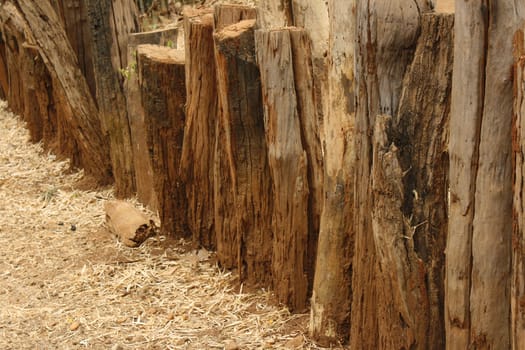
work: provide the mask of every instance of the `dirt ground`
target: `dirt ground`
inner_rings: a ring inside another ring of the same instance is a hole
[[[151,239],[138,249],[125,248],[105,230],[103,204],[112,197],[112,190],[82,191],[77,184],[82,181],[82,172],[68,173],[68,163],[57,161],[53,155],[43,153],[40,146],[28,143],[28,135],[21,121],[6,110],[5,103],[0,102],[0,262],[0,349],[234,349],[317,349],[308,340],[305,334],[308,318],[306,314],[292,315],[285,309],[274,305],[271,293],[263,290],[244,294],[231,272],[220,271],[207,251],[194,252],[184,248],[183,241],[175,245],[166,244],[163,237]]]

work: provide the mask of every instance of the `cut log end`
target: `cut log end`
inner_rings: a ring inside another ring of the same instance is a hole
[[[147,239],[157,234],[159,230],[153,220],[130,204],[123,201],[110,201],[105,204],[106,220],[107,226],[110,232],[117,236],[122,243],[129,247],[138,247]]]

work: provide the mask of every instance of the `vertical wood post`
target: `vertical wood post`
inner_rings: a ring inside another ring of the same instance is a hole
[[[238,23],[225,27],[214,34],[215,41],[220,115],[217,131],[215,182],[215,224],[217,236],[217,253],[222,264],[227,267],[237,266],[240,272],[241,280],[267,288],[271,283],[271,273],[272,231],[271,226],[272,204],[272,191],[265,136],[260,76],[255,60],[254,32],[255,20],[245,20]]]
[[[161,232],[183,238],[189,233],[187,226],[187,205],[179,167],[183,144],[185,113],[184,106],[186,101],[185,80],[184,50],[178,50],[163,46],[149,45],[140,45],[137,49],[138,76],[144,110],[144,123],[148,149],[152,163],[154,189],[159,202],[159,211],[161,222]]]
[[[213,173],[216,120],[218,115],[218,102],[216,86],[216,71],[214,59],[213,26],[213,13],[202,13],[192,14],[186,13],[184,19],[185,44],[186,56],[186,89],[187,93],[186,114],[186,121],[181,162],[181,168],[188,204],[188,223],[193,235],[193,240],[196,245],[201,245],[207,248],[215,248],[213,192]]]

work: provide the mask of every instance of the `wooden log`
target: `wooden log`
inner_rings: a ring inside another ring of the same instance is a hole
[[[13,0],[12,2],[20,12],[31,34],[34,38],[34,43],[38,46],[40,54],[52,78],[56,81],[73,113],[65,115],[68,128],[73,138],[72,142],[78,146],[78,155],[79,163],[85,170],[87,174],[91,175],[100,183],[106,184],[112,180],[111,168],[105,139],[102,134],[97,107],[91,98],[87,84],[77,64],[76,58],[58,18],[48,1],[36,2],[28,0]]]
[[[219,117],[216,124],[214,164],[214,216],[218,258],[224,268],[237,267],[242,281],[267,287],[270,283],[271,243],[267,242],[267,236],[271,231],[265,232],[264,227],[268,228],[268,221],[261,225],[262,234],[254,236],[256,228],[249,228],[254,219],[248,219],[244,233],[238,226],[243,223],[235,217],[242,213],[236,209],[236,202],[242,207],[247,207],[249,202],[244,203],[234,199],[235,191],[230,169],[239,166],[240,184],[245,185],[242,181],[252,181],[256,184],[258,172],[251,178],[246,166],[250,168],[251,164],[236,163],[237,159],[229,159],[228,155],[232,153],[231,147],[235,146],[244,152],[246,139],[244,137],[236,142],[230,142],[232,136],[238,135],[246,127],[237,124],[248,120],[256,132],[257,128],[257,105],[261,103],[260,96],[260,81],[246,80],[245,73],[249,77],[258,76],[258,67],[254,73],[255,54],[253,40],[253,28],[246,22],[238,28],[234,27],[223,33],[224,28],[242,21],[256,18],[256,9],[248,6],[224,4],[219,4],[214,7],[214,33],[216,63],[218,67],[217,71],[219,103]],[[240,109],[229,108],[240,103],[249,105],[250,116],[239,116]],[[254,208],[244,208],[248,217],[260,210],[264,210],[264,200]],[[255,164],[263,162],[259,153],[254,153]],[[262,165],[261,172],[267,172],[267,165]],[[258,141],[251,141],[258,146],[261,141],[260,137]],[[234,74],[234,78],[229,78],[227,74]],[[244,91],[242,86],[251,86]],[[260,217],[270,218],[264,214]],[[233,123],[227,129],[228,123]]]
[[[69,123],[72,116],[71,108],[61,85],[56,78],[51,76],[27,24],[20,12],[10,3],[5,3],[0,13],[3,35],[8,41],[6,48],[6,62],[8,66],[8,78],[11,84],[10,91],[7,97],[11,107],[26,120],[32,141],[42,141],[45,149],[63,157],[69,158],[72,168],[81,166],[78,147]]]
[[[106,224],[110,232],[114,234],[123,244],[129,247],[138,247],[147,239],[157,234],[157,228],[153,220],[130,204],[130,203],[122,201],[109,201],[105,204]]]
[[[86,79],[92,97],[96,98],[96,85],[93,67],[92,39],[87,8],[86,1],[66,0],[50,0],[51,3],[62,22],[70,43],[77,57],[78,63],[81,70]]]
[[[271,285],[272,232],[271,228],[272,202],[272,191],[266,146],[260,76],[255,60],[254,32],[255,20],[246,20],[226,27],[214,33],[220,113],[217,130],[215,162],[215,227],[217,239],[217,256],[222,265],[227,268],[238,267],[242,281],[263,287]]]
[[[413,1],[401,0],[394,6],[382,1],[357,2],[356,86],[357,104],[355,130],[356,160],[354,206],[355,244],[352,268],[351,348],[388,348],[389,344],[403,343],[404,333],[393,339],[384,338],[381,332],[388,331],[384,328],[390,320],[394,328],[408,320],[400,319],[404,314],[391,315],[381,307],[392,302],[382,291],[381,277],[378,273],[380,267],[376,250],[375,233],[372,225],[373,197],[371,177],[374,151],[371,137],[373,133],[376,115],[391,115],[395,120],[402,89],[403,77],[413,57],[415,44],[420,30],[419,20],[421,7],[414,6]],[[383,273],[394,273],[394,265]]]
[[[96,97],[99,109],[103,130],[109,141],[109,147],[113,174],[115,182],[115,196],[120,197],[131,196],[135,191],[134,170],[133,165],[131,139],[125,99],[120,81],[119,70],[127,69],[127,53],[123,56],[121,48],[123,45],[127,51],[127,41],[125,45],[121,42],[128,32],[137,28],[129,26],[125,16],[116,16],[122,12],[122,7],[128,4],[128,0],[120,0],[115,2],[111,0],[88,0],[85,5],[89,16],[92,42],[93,65],[96,87]]]
[[[22,80],[21,76],[22,72],[21,67],[21,46],[26,40],[25,31],[27,27],[23,17],[13,4],[9,3],[2,4],[2,10],[0,13],[2,24],[2,36],[5,41],[5,59],[7,80],[8,88],[6,97],[9,106],[12,111],[17,114],[22,115],[24,110],[23,91]]]
[[[403,171],[402,178],[396,180],[403,185],[403,201],[398,203],[397,210],[401,211],[404,219],[404,236],[411,237],[405,243],[407,253],[397,255],[406,257],[405,275],[409,276],[408,287],[415,292],[404,297],[409,310],[414,340],[418,347],[429,349],[441,349],[445,347],[444,305],[444,282],[445,250],[447,233],[448,159],[447,148],[452,80],[453,52],[453,31],[454,19],[453,15],[428,13],[421,16],[421,32],[412,63],[405,77],[397,117],[394,123],[391,139],[398,149],[397,154],[400,167]],[[418,266],[420,269],[411,269],[410,266]],[[385,325],[385,330],[392,325]],[[432,69],[428,68],[432,61]]]
[[[308,288],[310,293],[313,281],[317,251],[318,236],[320,224],[320,217],[324,200],[323,186],[324,170],[322,151],[320,125],[322,117],[322,112],[318,107],[319,101],[316,92],[319,82],[316,78],[313,66],[313,53],[311,47],[311,41],[306,30],[302,28],[290,27],[289,31],[292,54],[292,62],[294,74],[294,83],[297,102],[297,110],[300,122],[302,143],[307,157],[307,172],[309,193],[308,200],[308,226],[307,263]]]
[[[274,198],[272,227],[274,235],[272,266],[274,289],[279,301],[286,304],[293,310],[302,311],[306,306],[308,291],[307,264],[308,240],[308,162],[301,135],[301,124],[297,109],[297,97],[295,87],[290,34],[289,30],[258,30],[255,36],[257,59],[260,68],[265,117],[266,140],[268,147],[268,159],[272,177]]]
[[[220,30],[227,26],[243,21],[243,20],[256,19],[257,13],[256,8],[249,6],[229,4],[218,4],[214,6],[214,30],[218,32]]]
[[[5,100],[8,94],[9,90],[9,84],[7,66],[6,53],[6,49],[5,40],[0,26],[0,98]]]
[[[294,24],[293,17],[293,13],[292,0],[260,0],[258,3],[258,15],[257,20],[259,28],[264,28],[268,29],[273,28],[279,28],[288,26],[292,26]]]
[[[194,244],[210,249],[215,248],[213,192],[213,174],[215,133],[218,110],[218,102],[216,86],[216,70],[214,60],[213,25],[213,14],[209,13],[198,12],[193,14],[186,13],[184,17],[185,46],[186,54],[186,89],[187,93],[186,116],[183,151],[180,165],[188,203],[188,222],[193,238]]]
[[[514,38],[514,57],[515,61],[514,80],[514,108],[513,131],[513,160],[514,172],[513,191],[514,195],[513,202],[513,222],[512,255],[511,298],[511,345],[512,349],[516,349],[525,348],[525,227],[525,214],[523,210],[525,203],[524,197],[525,193],[524,183],[525,167],[524,155],[525,151],[525,41],[524,30],[518,30]]]
[[[186,101],[184,51],[156,45],[139,45],[137,49],[137,58],[138,76],[144,110],[145,125],[148,150],[151,157],[155,192],[159,202],[159,212],[161,223],[161,231],[166,234],[183,237],[189,233],[187,226],[187,207],[184,188],[182,186],[179,163],[182,151],[185,118],[184,107]]]
[[[511,348],[510,301],[510,266],[512,223],[512,170],[511,159],[512,83],[509,77],[513,64],[512,41],[508,38],[522,26],[525,14],[525,3],[505,1],[487,4],[457,1],[456,8],[454,67],[450,135],[450,205],[449,234],[447,243],[446,306],[447,348],[471,347],[476,348]],[[487,41],[499,45],[486,45]]]
[[[135,178],[135,184],[138,200],[153,211],[158,211],[158,203],[153,184],[153,171],[146,140],[146,131],[144,121],[144,112],[141,99],[141,95],[136,72],[137,63],[136,62],[137,46],[144,44],[152,44],[166,46],[172,48],[176,48],[177,39],[179,35],[178,29],[174,28],[130,34],[128,41],[127,60],[128,64],[127,77],[124,83],[124,89],[128,115],[132,149],[133,163]]]
[[[349,335],[349,321],[351,298],[352,256],[354,234],[353,219],[353,201],[354,183],[353,174],[355,158],[354,150],[355,100],[354,75],[355,1],[344,2],[332,0],[328,3],[330,16],[329,69],[328,80],[329,98],[325,105],[328,111],[324,117],[324,190],[325,196],[321,214],[316,266],[311,303],[310,326],[310,336],[323,346],[337,345],[340,340],[345,341]]]

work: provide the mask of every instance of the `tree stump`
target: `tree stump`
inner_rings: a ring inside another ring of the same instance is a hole
[[[271,218],[272,192],[266,145],[260,78],[259,70],[255,61],[254,30],[256,20],[246,20],[226,27],[214,34],[215,43],[220,114],[217,131],[215,182],[215,226],[217,238],[217,254],[222,265],[230,268],[236,266],[240,269],[241,280],[256,285],[267,287],[271,284],[271,263],[272,241]]]
[[[123,13],[122,9],[125,5],[129,6],[129,0],[119,0],[115,2],[111,0],[87,0],[86,5],[89,17],[92,41],[93,65],[96,87],[96,98],[103,130],[109,141],[110,154],[115,185],[115,196],[120,197],[127,197],[135,193],[135,187],[131,140],[126,104],[120,79],[119,71],[127,68],[127,52],[121,52],[127,49],[127,33],[136,30],[136,26],[131,26],[127,17]]]
[[[217,4],[214,8],[214,30],[217,32],[221,30],[225,27],[243,21],[243,20],[256,19],[257,13],[256,8],[248,6],[228,4]]]
[[[147,144],[152,164],[154,188],[158,199],[161,224],[161,232],[183,238],[189,233],[186,222],[187,205],[179,167],[182,150],[185,118],[184,107],[186,101],[184,51],[156,45],[139,45],[137,49],[137,61],[139,85],[141,89]]]
[[[354,57],[355,45],[355,1],[344,2],[337,0],[331,0],[329,4],[330,24],[329,60],[331,64],[328,70],[328,101],[324,104],[328,111],[323,119],[324,137],[324,199],[320,223],[316,268],[311,303],[310,334],[319,344],[326,346],[335,345],[349,337],[349,321],[351,298],[352,258],[354,234],[353,215],[353,205],[355,157],[354,137],[355,119]]]
[[[144,121],[144,110],[142,104],[137,72],[136,73],[137,62],[136,58],[138,45],[147,44],[152,44],[165,46],[175,48],[179,34],[178,29],[172,28],[140,33],[130,34],[128,38],[128,47],[127,54],[128,68],[126,71],[127,76],[125,80],[124,85],[132,147],[132,151],[135,179],[135,183],[138,200],[145,205],[152,211],[158,211],[158,203],[153,184],[153,170],[146,140],[146,131]]]
[[[62,22],[70,43],[77,57],[79,66],[86,80],[93,98],[96,98],[96,85],[93,67],[92,39],[88,13],[86,5],[86,1],[66,0],[50,0],[51,3]]]
[[[308,245],[309,227],[308,223],[309,211],[308,157],[303,144],[295,83],[291,37],[289,30],[258,30],[255,37],[258,64],[260,69],[263,99],[264,104],[266,139],[268,147],[268,158],[273,185],[273,204],[272,227],[274,236],[272,266],[273,286],[279,301],[289,306],[292,310],[301,311],[306,307],[308,292]]]
[[[188,224],[192,233],[194,244],[210,249],[215,248],[213,190],[213,175],[215,132],[218,113],[218,103],[216,85],[216,71],[214,59],[213,26],[213,14],[200,11],[194,13],[186,13],[184,19],[185,44],[186,56],[186,89],[187,93],[186,114],[186,122],[184,134],[184,142],[181,161],[181,172],[186,194],[188,206]]]
[[[351,348],[409,348],[414,345],[416,327],[411,320],[413,315],[410,306],[400,307],[412,297],[403,293],[403,289],[389,290],[384,284],[405,287],[414,272],[404,279],[405,268],[417,268],[403,265],[403,257],[396,249],[398,242],[390,242],[386,236],[390,234],[402,235],[398,221],[382,237],[381,211],[395,206],[386,199],[379,203],[375,198],[379,192],[392,189],[395,183],[385,183],[382,189],[379,179],[373,180],[383,172],[396,170],[388,168],[389,163],[377,164],[374,160],[381,161],[387,152],[382,146],[389,143],[381,140],[387,127],[384,121],[375,122],[379,115],[383,119],[389,116],[395,121],[403,88],[403,79],[412,60],[420,29],[420,17],[427,1],[418,1],[418,7],[410,0],[399,0],[394,7],[388,3],[380,1],[358,2],[356,8],[357,12],[356,80],[357,105],[355,131],[355,143],[356,149],[354,209],[355,241],[352,269]],[[385,266],[386,254],[399,265]],[[398,219],[401,213],[388,213]]]
[[[524,28],[516,33],[514,39],[515,57],[514,88],[513,151],[514,169],[514,194],[512,252],[511,300],[511,343],[512,349],[516,349],[525,348],[525,302],[525,258],[525,214],[523,209],[525,205],[525,187],[524,183],[525,169],[525,89],[525,41]]]
[[[102,133],[96,105],[92,99],[85,79],[77,65],[76,56],[68,42],[64,29],[49,2],[36,2],[28,0],[13,0],[23,19],[29,35],[34,38],[28,41],[37,46],[41,56],[57,88],[61,101],[65,101],[71,113],[64,113],[65,128],[71,137],[68,143],[78,148],[77,154],[67,155],[74,159],[78,159],[78,164],[84,168],[87,174],[92,175],[100,184],[106,184],[111,181],[111,168],[105,139]],[[12,2],[6,2],[3,6],[8,6]]]
[[[449,231],[447,246],[445,307],[447,312],[445,320],[447,331],[447,348],[482,348],[507,349],[511,347],[510,285],[512,241],[512,109],[513,105],[512,80],[509,76],[514,64],[512,34],[522,29],[525,13],[525,3],[508,1],[486,4],[456,1],[454,66],[449,145],[450,159],[450,200]],[[489,46],[485,43],[499,43]]]

